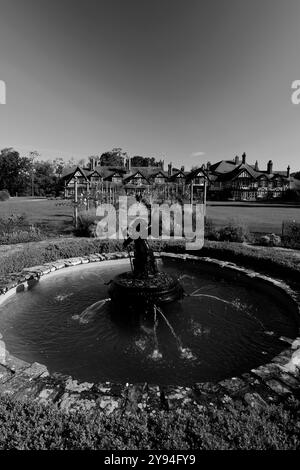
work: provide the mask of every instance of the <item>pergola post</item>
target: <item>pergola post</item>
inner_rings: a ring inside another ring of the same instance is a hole
[[[74,186],[74,216],[75,228],[77,228],[78,224],[78,184],[77,177],[75,177]]]

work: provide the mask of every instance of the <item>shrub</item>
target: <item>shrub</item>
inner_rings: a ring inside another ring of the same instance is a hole
[[[25,215],[15,214],[5,217],[0,217],[0,244],[11,244],[27,242],[32,241],[38,241],[43,238],[41,230],[28,222]]]
[[[219,231],[219,241],[237,242],[241,243],[249,239],[249,233],[248,228],[244,225],[240,223],[233,221],[229,221],[229,222],[226,226],[221,228]]]
[[[9,216],[5,216],[0,218],[0,233],[6,233],[21,229],[27,228],[29,224],[25,215],[21,214],[12,214]]]
[[[261,411],[237,401],[228,405],[211,405],[193,413],[187,410],[173,411],[157,411],[154,416],[146,411],[128,414],[113,414],[108,416],[99,409],[94,410],[92,414],[79,411],[69,414],[63,412],[53,405],[39,405],[35,403],[26,403],[15,402],[9,398],[1,398],[0,403],[0,450],[7,450],[97,450],[212,450],[223,450],[236,449],[251,450],[300,449],[298,420],[299,420],[298,401],[284,405],[268,405]]]
[[[76,236],[87,237],[95,237],[96,235],[96,227],[97,225],[95,211],[83,211],[85,212],[80,212],[78,215],[77,223],[77,227],[75,228],[74,233]]]
[[[280,236],[273,233],[272,234],[261,236],[259,240],[258,241],[261,245],[266,246],[281,246],[281,238]]]
[[[299,249],[300,247],[300,223],[295,221],[286,221],[283,223],[282,234],[283,232],[282,238],[283,246],[287,247],[288,248],[294,248]]]
[[[214,225],[213,221],[211,219],[207,218],[205,218],[205,228],[204,226],[205,232],[205,237],[207,240],[211,240],[216,241],[220,240],[220,234],[219,232]]]
[[[3,190],[1,190],[0,193],[0,201],[5,201],[9,199],[10,197],[10,196],[9,192],[5,189]]]
[[[30,242],[35,241],[40,241],[44,238],[40,229],[33,226],[28,230],[20,230],[13,232],[6,233],[0,234],[0,244],[14,244]]]

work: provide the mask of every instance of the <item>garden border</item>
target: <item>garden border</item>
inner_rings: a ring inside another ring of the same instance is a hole
[[[37,363],[30,364],[11,355],[6,348],[0,332],[0,396],[9,396],[16,400],[32,400],[38,403],[52,403],[57,405],[59,409],[66,411],[74,411],[78,410],[91,411],[97,407],[103,410],[106,414],[144,410],[155,413],[162,409],[200,409],[212,403],[218,402],[227,403],[237,399],[256,407],[263,407],[270,403],[278,403],[291,396],[299,397],[300,391],[300,334],[298,330],[299,337],[295,340],[283,337],[279,338],[288,345],[280,354],[274,357],[272,361],[238,377],[234,377],[215,383],[210,382],[196,383],[192,387],[151,385],[146,383],[142,384],[90,383],[79,383],[71,377],[55,373],[50,375],[45,365]],[[64,259],[29,268],[24,268],[21,274],[12,278],[0,291],[0,304],[10,296],[28,289],[43,276],[60,269],[88,263],[125,258],[129,256],[127,252],[104,253],[95,253],[87,256]],[[256,278],[281,290],[297,310],[300,319],[300,305],[296,295],[287,284],[230,262],[192,255],[161,252],[155,255],[161,257],[197,260],[208,265],[216,265],[224,269],[241,273],[252,278]]]

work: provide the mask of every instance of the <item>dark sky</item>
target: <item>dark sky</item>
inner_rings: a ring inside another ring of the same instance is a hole
[[[188,166],[235,156],[246,150],[250,163],[258,159],[263,169],[269,159],[273,159],[275,168],[284,170],[289,162],[293,170],[300,167],[300,106],[291,104],[291,83],[300,77],[300,0],[61,0],[0,0],[0,79],[5,80],[7,88],[7,105],[0,105],[0,148],[13,145],[24,153],[34,149],[40,150],[44,158],[61,156],[77,158],[101,153],[114,147],[121,147],[130,154],[164,157],[166,161]]]

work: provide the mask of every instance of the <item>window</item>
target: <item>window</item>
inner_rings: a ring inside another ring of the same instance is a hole
[[[181,184],[181,185],[185,183],[185,177],[184,179],[183,175],[178,175],[176,178],[176,180],[177,184]]]
[[[113,176],[112,178],[112,182],[116,183],[120,183],[122,182],[122,178],[119,176]]]
[[[164,177],[160,176],[158,176],[154,178],[154,183],[159,184],[161,184],[165,182],[164,179]]]
[[[199,185],[203,185],[204,183],[204,178],[200,176],[196,176],[198,177],[195,177],[194,182],[194,184]]]
[[[261,178],[259,181],[259,187],[265,188],[266,186],[267,188],[267,179],[265,178]]]

